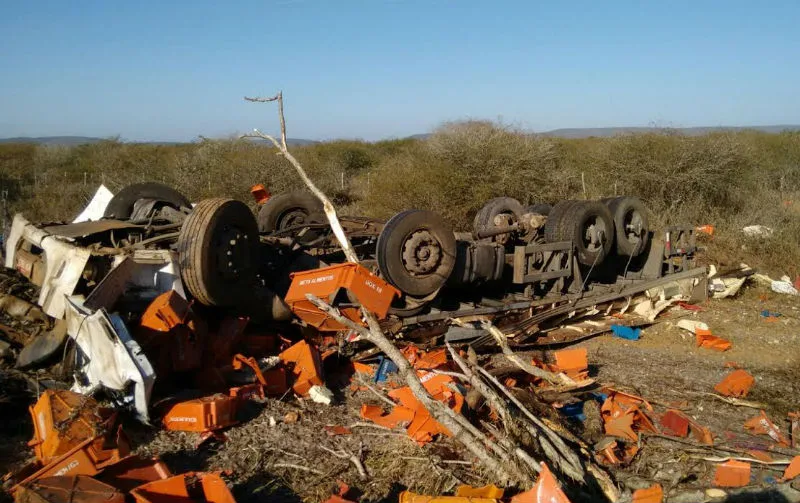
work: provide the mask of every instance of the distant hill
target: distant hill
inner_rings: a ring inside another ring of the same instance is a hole
[[[800,125],[771,125],[767,126],[744,126],[740,127],[720,126],[678,128],[658,127],[615,127],[593,128],[564,128],[537,133],[543,136],[573,139],[596,137],[610,137],[627,134],[664,132],[669,131],[688,136],[697,136],[713,132],[753,130],[768,133],[778,133],[786,131],[800,131]],[[414,139],[425,139],[429,137],[430,133],[412,135],[407,138]]]
[[[679,134],[690,136],[697,136],[713,132],[734,131],[753,130],[768,133],[778,133],[786,131],[800,131],[800,125],[772,125],[768,126],[754,126],[732,127],[727,126],[707,127],[669,128],[647,127],[615,127],[593,128],[568,128],[558,129],[540,133],[544,136],[568,138],[609,137],[626,134],[662,132],[665,131],[673,131]]]
[[[72,146],[76,145],[91,144],[107,140],[108,138],[89,137],[81,136],[49,136],[47,137],[24,137],[0,138],[0,144],[5,143],[52,145]],[[287,138],[287,144],[297,146],[308,145],[318,143],[317,141],[313,140],[294,138]],[[150,141],[138,142],[138,140],[124,143],[138,143],[156,145],[177,145],[190,142]],[[267,140],[253,139],[252,141],[259,143],[263,142],[267,144]]]
[[[102,138],[79,136],[50,136],[48,137],[26,137],[0,138],[0,143],[20,143],[31,144],[29,143],[48,145],[76,145],[96,143],[104,140]]]

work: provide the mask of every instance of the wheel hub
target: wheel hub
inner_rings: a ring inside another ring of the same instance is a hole
[[[237,228],[226,226],[220,234],[217,248],[218,252],[218,270],[224,278],[230,279],[239,277],[240,272],[248,266],[251,259],[249,251],[248,235]]]
[[[628,241],[635,244],[641,243],[644,226],[642,217],[638,211],[633,211],[626,215],[625,226],[626,237]]]
[[[277,226],[278,230],[285,229],[304,224],[306,221],[307,214],[304,210],[300,209],[295,209],[289,211],[282,215]]]
[[[510,227],[515,223],[515,219],[513,214],[506,213],[502,213],[497,215],[493,219],[493,223],[496,228]],[[504,245],[508,242],[510,238],[510,234],[501,234],[494,237],[494,241],[500,244]]]
[[[593,252],[602,248],[605,240],[605,235],[606,231],[604,223],[599,219],[593,219],[585,229],[584,236],[584,240],[588,250]]]
[[[441,260],[441,247],[438,241],[426,230],[421,230],[412,234],[403,244],[402,257],[406,269],[413,274],[429,274],[435,271]]]

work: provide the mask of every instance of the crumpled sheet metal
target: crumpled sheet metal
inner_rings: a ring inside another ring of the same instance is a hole
[[[102,219],[106,209],[114,195],[106,186],[101,184],[86,207],[82,211],[73,221],[72,223],[77,223]]]
[[[20,213],[14,217],[5,245],[5,268],[16,269],[16,253],[22,239],[42,249],[47,258],[44,279],[37,302],[42,308],[45,313],[57,319],[64,318],[68,305],[66,298],[72,295],[82,275],[91,254],[87,248],[78,247],[58,238],[28,222]]]
[[[153,368],[140,346],[131,336],[121,318],[117,314],[108,315],[103,308],[93,312],[87,310],[70,298],[67,315],[68,333],[78,346],[79,354],[77,369],[79,376],[72,388],[76,392],[90,394],[95,390],[102,387],[118,392],[124,397],[120,405],[133,408],[139,420],[147,423],[149,419],[149,402],[156,376]],[[129,392],[131,382],[133,391]]]

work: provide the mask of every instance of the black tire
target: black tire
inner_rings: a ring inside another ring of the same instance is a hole
[[[129,218],[133,210],[135,202],[140,199],[155,199],[163,202],[177,209],[182,207],[191,208],[191,202],[182,194],[176,190],[170,187],[159,183],[151,182],[146,182],[126,186],[113,197],[104,211],[104,217],[123,220]]]
[[[521,216],[524,212],[524,208],[518,200],[508,197],[498,197],[488,201],[478,212],[475,217],[473,225],[473,234],[476,239],[482,231],[490,231],[498,227],[494,219],[500,215],[508,215],[512,223],[519,222]],[[506,234],[493,237],[492,240],[502,243],[506,243],[510,236]]]
[[[222,198],[214,198],[199,202],[183,224],[177,242],[180,272],[186,289],[200,303],[210,306],[232,306],[243,302],[251,292],[258,261],[258,232],[256,220],[247,205],[239,201]]]
[[[258,230],[262,233],[271,233],[308,222],[310,216],[314,216],[314,221],[319,220],[319,215],[323,214],[323,206],[321,201],[311,193],[300,191],[295,191],[271,197],[260,209],[258,215]]]
[[[548,216],[552,210],[553,207],[550,205],[545,203],[542,203],[529,206],[525,209],[525,213],[537,214],[539,215]]]
[[[405,294],[399,298],[394,299],[388,311],[388,314],[401,318],[406,318],[420,314],[423,311],[428,307],[429,301],[421,302],[410,299]]]
[[[385,225],[377,240],[376,255],[380,272],[385,279],[406,294],[416,297],[425,297],[442,287],[452,272],[455,263],[456,241],[452,229],[435,213],[423,210],[408,210],[395,215]]]
[[[556,205],[547,222],[545,232],[549,242],[554,242],[572,240],[578,262],[587,266],[599,265],[610,253],[614,239],[614,225],[612,216],[608,208],[602,203],[598,201],[577,201],[559,210],[558,218],[554,218],[554,214],[560,205]],[[590,226],[594,226],[595,231],[601,231],[600,235],[590,232]],[[597,238],[601,238],[599,243]]]
[[[633,257],[640,255],[646,249],[649,239],[649,224],[646,207],[638,198],[627,196],[621,196],[604,201],[612,215],[615,228],[615,234],[616,250],[619,255]]]
[[[566,235],[568,229],[564,227],[565,223],[563,219],[564,214],[574,205],[581,201],[573,200],[567,200],[559,202],[551,208],[545,226],[545,242],[552,243],[563,241],[562,236]],[[570,236],[567,240],[571,240]]]

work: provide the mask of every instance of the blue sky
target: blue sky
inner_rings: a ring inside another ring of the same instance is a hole
[[[284,90],[289,137],[318,139],[400,137],[429,131],[444,121],[469,119],[497,119],[535,132],[565,127],[800,124],[800,64],[800,1],[784,1],[558,2],[512,1],[387,0],[135,1],[0,1],[0,137],[60,135],[120,136],[130,140],[191,140],[199,135],[224,136],[256,128],[275,132],[277,123],[272,106],[244,103],[241,96]]]

